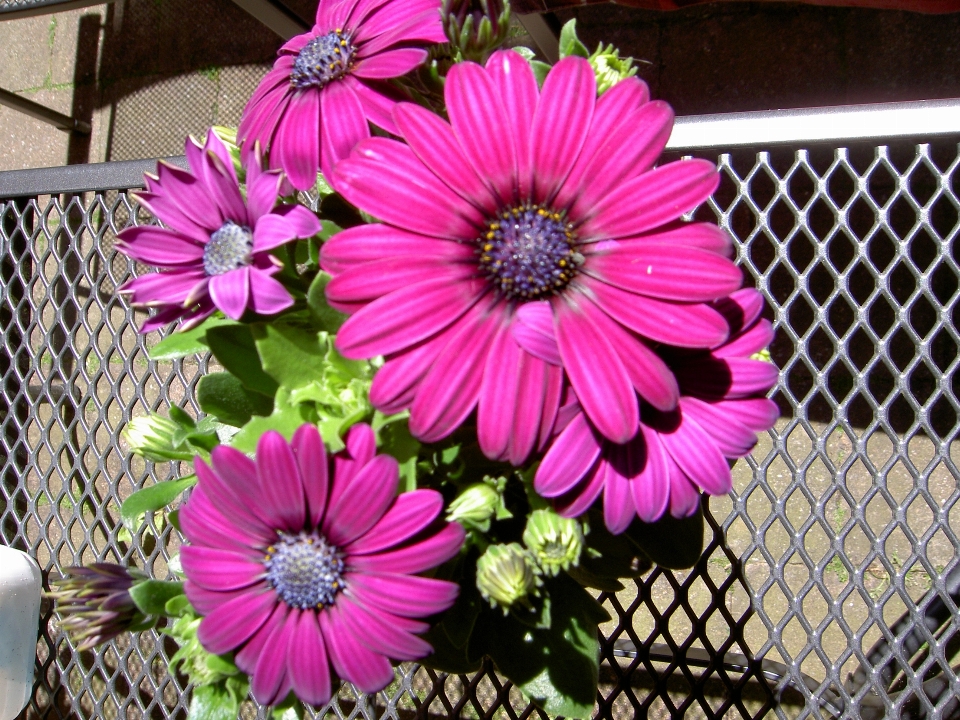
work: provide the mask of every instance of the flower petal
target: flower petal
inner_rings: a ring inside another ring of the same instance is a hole
[[[323,442],[315,425],[308,423],[298,427],[291,440],[291,449],[295,458],[303,484],[304,494],[306,500],[309,526],[318,527],[325,511],[329,484],[328,475],[328,463]]]
[[[261,705],[274,705],[286,696],[289,683],[287,667],[290,655],[290,645],[294,630],[297,626],[297,611],[292,611],[283,622],[278,623],[267,639],[260,653],[251,680],[251,693]]]
[[[590,425],[585,415],[581,412],[569,423],[547,452],[536,473],[534,481],[534,488],[541,496],[550,498],[562,495],[573,488],[593,467],[601,451],[601,440]]]
[[[757,442],[756,433],[712,403],[705,402],[694,397],[683,397],[681,401],[681,407],[685,417],[693,419],[711,438],[721,453],[728,458],[738,458],[748,456]]]
[[[253,266],[250,270],[250,304],[254,311],[262,315],[274,315],[293,305],[294,300],[284,286],[265,272]]]
[[[304,190],[314,187],[320,163],[320,130],[321,92],[313,89],[291,93],[288,107],[278,121],[276,135],[270,147],[270,156],[271,164],[281,167],[290,181],[297,189]]]
[[[329,303],[346,307],[352,304],[370,302],[390,293],[420,282],[443,279],[452,285],[477,274],[476,264],[452,263],[445,259],[426,256],[389,257],[355,266],[345,270],[330,281],[325,290]]]
[[[181,559],[185,573],[191,581],[207,589],[217,591],[228,591],[248,587],[263,580],[264,566],[261,561],[251,559],[248,553],[241,553],[209,547],[188,545],[181,548]]]
[[[431,338],[387,361],[375,375],[369,393],[370,402],[374,407],[388,415],[408,409],[413,402],[420,383],[446,344],[448,339],[445,333],[439,333]]]
[[[487,354],[479,395],[477,415],[477,437],[481,448],[486,456],[495,459],[505,459],[512,438],[514,413],[517,403],[521,377],[522,351],[513,338],[506,325],[499,327]]]
[[[426,488],[400,494],[392,505],[370,530],[343,547],[344,551],[350,555],[362,555],[380,552],[405,542],[427,527],[439,516],[443,506],[442,498],[438,492]]]
[[[519,346],[535,357],[553,365],[562,366],[562,361],[557,343],[552,308],[549,302],[545,301],[523,303],[516,311],[516,321],[511,324],[511,330],[512,336]]]
[[[321,268],[335,276],[352,268],[389,257],[406,258],[409,262],[422,257],[437,261],[453,262],[475,260],[476,254],[471,245],[430,238],[382,224],[366,224],[347,229],[337,233],[321,246]]]
[[[361,692],[373,693],[383,689],[394,679],[394,672],[390,663],[384,655],[370,650],[353,634],[343,621],[337,604],[318,614],[320,625],[326,644],[330,660],[337,674],[343,679],[353,683]]]
[[[391,115],[394,107],[399,103],[409,98],[389,82],[370,79],[361,80],[349,75],[344,77],[342,81],[352,89],[361,105],[365,116],[368,121],[394,135],[400,134]]]
[[[398,77],[416,68],[427,59],[427,51],[420,48],[400,48],[381,52],[367,57],[360,57],[350,71],[355,77],[375,79],[386,79]]]
[[[732,484],[729,465],[709,436],[689,415],[684,415],[678,426],[671,432],[660,432],[659,437],[665,449],[687,477],[708,494],[719,495],[729,492]]]
[[[210,296],[216,306],[232,319],[239,320],[247,308],[250,295],[250,274],[251,268],[247,266],[219,275],[210,277],[209,290]]]
[[[452,605],[459,591],[459,586],[455,583],[424,577],[384,573],[347,573],[344,578],[348,594],[354,596],[367,607],[374,607],[382,611],[403,617],[425,617],[444,611]]]
[[[325,516],[322,527],[323,533],[332,544],[339,546],[343,546],[363,535],[382,519],[388,509],[395,499],[399,478],[398,462],[390,455],[377,455],[360,469],[346,490],[332,502]],[[356,501],[360,497],[364,498],[362,502]]]
[[[320,165],[325,178],[332,178],[335,166],[350,154],[354,147],[363,140],[370,137],[370,130],[360,101],[352,87],[347,83],[334,82],[324,87],[320,94],[320,111],[325,121],[320,124]],[[311,188],[316,179],[316,170],[310,184]]]
[[[277,604],[277,596],[273,591],[266,588],[262,591],[246,593],[223,604],[214,610],[201,621],[197,633],[198,638],[206,650],[214,654],[221,654],[232,651],[249,639],[266,621]]]
[[[260,437],[257,445],[256,462],[262,500],[269,506],[268,513],[277,521],[275,529],[295,533],[303,529],[306,516],[305,496],[297,462],[290,445],[278,431],[269,430]]]
[[[637,514],[644,522],[650,523],[660,519],[667,510],[670,493],[670,478],[666,455],[657,435],[651,428],[641,424],[641,431],[643,442],[642,448],[643,456],[640,460],[642,470],[632,479],[631,486],[633,499]],[[637,450],[641,449],[638,444]]]
[[[253,240],[253,252],[264,252],[278,247],[298,238],[308,238],[321,231],[321,223],[313,213],[303,206],[295,206],[286,214],[270,213],[261,216],[254,227]]]
[[[515,119],[513,136],[516,144],[518,194],[520,198],[532,198],[533,180],[531,122],[537,111],[540,93],[531,65],[516,52],[500,50],[492,54],[486,64],[487,73],[498,89],[500,98],[504,105],[506,116]]]
[[[438,566],[458,553],[463,543],[466,531],[457,523],[447,523],[442,530],[426,538],[397,549],[381,553],[347,557],[347,571],[409,574],[422,572]]]
[[[628,479],[623,475],[631,472],[629,458],[628,445],[616,445],[608,444],[604,451],[607,458],[603,492],[604,496],[603,502],[604,520],[607,529],[613,534],[620,534],[628,528],[635,515],[635,508]]]
[[[345,597],[337,602],[341,619],[355,637],[371,651],[383,653],[393,659],[407,661],[421,658],[429,654],[432,650],[431,646],[425,641],[398,627],[397,618],[392,618],[379,612],[369,610]]]
[[[292,660],[288,665],[288,671],[296,696],[308,704],[318,706],[325,704],[331,699],[332,691],[330,665],[317,615],[313,612],[301,612],[289,642],[289,656]]]
[[[557,339],[565,369],[579,400],[594,426],[612,442],[624,443],[636,434],[639,421],[639,413],[636,395],[625,367],[619,355],[582,306],[574,307],[569,303],[561,301],[554,304]]]
[[[153,226],[138,226],[124,229],[118,236],[117,247],[126,255],[134,260],[159,267],[202,266],[202,262],[205,246],[193,240],[188,239],[177,233],[166,229]]]
[[[535,190],[534,197],[539,202],[550,202],[562,186],[578,157],[588,132],[595,105],[596,85],[594,73],[588,61],[584,58],[569,56],[556,64],[546,77],[530,132],[531,151]]]

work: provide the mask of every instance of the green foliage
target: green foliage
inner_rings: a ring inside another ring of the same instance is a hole
[[[154,361],[173,360],[192,355],[200,354],[210,351],[206,339],[207,331],[217,326],[237,324],[233,321],[219,317],[210,317],[194,328],[186,331],[173,333],[162,340],[149,350],[149,357]]]
[[[333,308],[328,303],[325,296],[325,289],[332,277],[327,273],[322,271],[317,273],[306,294],[307,303],[312,318],[319,328],[330,333],[336,333],[345,321],[347,316]]]
[[[135,584],[130,589],[129,594],[139,610],[145,615],[151,615],[155,616],[166,615],[166,605],[175,598],[184,595],[183,584],[179,582],[150,580],[146,580]]]
[[[677,519],[667,514],[655,523],[645,523],[637,519],[628,528],[625,535],[656,564],[666,568],[677,570],[691,568],[696,564],[702,555],[704,544],[704,522],[702,510],[698,505],[696,513],[688,518]]]
[[[139,490],[125,500],[121,506],[121,520],[132,531],[136,531],[141,523],[145,513],[160,510],[173,502],[188,488],[196,484],[197,480],[195,475],[190,475],[179,479],[162,482]]]
[[[289,393],[284,387],[277,391],[274,412],[264,417],[256,417],[247,422],[231,441],[232,446],[244,452],[252,453],[256,450],[257,442],[262,435],[269,430],[274,430],[278,432],[289,441],[295,432],[302,424],[310,422],[315,424],[317,419],[315,411],[308,405],[292,402]]]
[[[274,401],[268,396],[249,390],[236,376],[226,372],[205,374],[197,384],[196,397],[198,403],[204,412],[214,416],[224,424],[236,427],[242,427],[248,423],[253,415],[267,416],[273,411]]]
[[[271,398],[275,393],[279,384],[274,377],[266,371],[263,365],[254,339],[253,326],[237,324],[212,328],[206,335],[206,340],[213,354],[226,370],[240,381],[249,390]]]
[[[562,28],[559,40],[559,55],[561,59],[570,56],[576,56],[584,58],[589,58],[590,54],[587,48],[578,38],[576,32],[576,19],[570,19]]]

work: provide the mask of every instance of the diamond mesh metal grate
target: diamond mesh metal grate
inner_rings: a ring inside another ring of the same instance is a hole
[[[743,152],[718,155],[724,182],[716,195],[696,216],[716,218],[734,234],[747,279],[765,293],[778,332],[770,355],[782,372],[774,395],[783,415],[775,428],[736,469],[733,494],[709,501],[708,546],[698,566],[683,574],[653,569],[624,592],[599,596],[614,619],[605,625],[597,718],[703,718],[957,717],[960,579],[957,451],[958,269],[955,244],[960,230],[960,153],[955,142]],[[164,578],[177,541],[152,523],[133,537],[120,524],[117,503],[143,484],[177,475],[178,467],[146,463],[127,454],[118,431],[131,417],[176,403],[195,413],[191,391],[209,361],[152,362],[146,353],[154,338],[137,335],[138,317],[114,293],[135,268],[112,248],[118,229],[150,218],[121,190],[0,201],[0,462],[0,529],[4,542],[37,556],[48,580],[66,566],[98,560],[133,562]],[[166,671],[174,646],[157,633],[120,639],[93,652],[76,653],[45,604],[38,648],[37,682],[24,718],[183,718],[187,707],[186,680]],[[365,698],[346,685],[324,712],[338,718],[546,718],[489,667],[472,677],[442,674],[407,664],[387,691]],[[264,717],[263,710],[248,704],[243,717]]]

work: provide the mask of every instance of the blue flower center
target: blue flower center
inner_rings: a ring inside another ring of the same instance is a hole
[[[337,593],[346,587],[343,579],[344,565],[342,553],[318,534],[303,532],[295,535],[280,532],[276,543],[268,548],[265,560],[267,582],[288,606],[299,609],[322,608],[333,604]]]
[[[216,276],[250,265],[253,246],[253,234],[249,228],[240,226],[228,220],[222,227],[212,234],[204,250],[203,259],[203,266],[207,276]]]
[[[321,88],[329,83],[342,77],[349,71],[356,50],[349,37],[340,29],[318,36],[306,44],[299,53],[289,80],[295,89],[303,90],[314,87]]]
[[[507,299],[524,301],[540,299],[561,292],[576,274],[578,266],[583,263],[583,257],[577,250],[576,238],[570,225],[562,214],[540,206],[528,204],[507,209],[487,223],[487,231],[477,240],[480,270]]]

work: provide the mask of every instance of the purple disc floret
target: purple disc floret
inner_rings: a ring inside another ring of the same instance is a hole
[[[444,502],[437,491],[422,489],[398,495],[398,464],[392,457],[375,454],[375,437],[369,425],[356,425],[346,434],[346,449],[328,458],[316,426],[302,425],[289,443],[278,433],[270,430],[259,439],[255,461],[231,447],[219,446],[211,452],[211,465],[196,460],[198,484],[179,516],[187,544],[181,552],[187,597],[203,618],[197,636],[209,653],[234,652],[237,666],[252,677],[252,693],[261,704],[276,704],[292,690],[301,700],[316,706],[330,701],[334,675],[369,693],[384,689],[394,678],[391,660],[416,660],[432,652],[420,635],[430,626],[421,619],[448,609],[457,597],[458,584],[418,575],[457,555],[465,537],[462,526],[439,519]]]
[[[674,114],[664,102],[650,101],[647,87],[637,79],[625,79],[598,99],[593,70],[584,58],[566,57],[551,70],[540,90],[529,64],[516,52],[500,51],[483,66],[468,62],[455,64],[446,78],[445,95],[450,123],[411,103],[399,103],[392,114],[403,142],[377,137],[364,140],[336,169],[331,181],[348,200],[384,222],[341,231],[322,247],[321,264],[334,277],[325,290],[330,304],[351,315],[337,336],[337,347],[349,358],[387,357],[372,384],[371,403],[386,413],[409,408],[411,433],[429,443],[445,437],[475,412],[480,445],[488,457],[520,464],[550,438],[566,384],[572,385],[587,416],[602,435],[617,444],[629,441],[639,428],[640,402],[664,412],[674,412],[679,400],[678,381],[654,348],[661,343],[698,348],[715,347],[727,339],[728,325],[712,303],[741,287],[743,275],[731,260],[732,242],[715,224],[681,222],[681,217],[711,196],[720,179],[713,165],[699,159],[654,166],[670,135]]]
[[[427,59],[427,46],[445,41],[438,0],[320,0],[313,29],[288,41],[280,50],[272,71],[260,83],[244,110],[237,134],[246,158],[257,141],[269,151],[271,166],[282,168],[296,189],[313,188],[319,169],[328,179],[335,164],[347,155],[358,142],[371,136],[368,121],[394,134],[398,133],[390,111],[402,96],[388,81],[411,71]]]
[[[293,304],[293,298],[273,276],[282,267],[269,251],[292,240],[309,237],[320,231],[320,220],[305,207],[276,204],[283,175],[278,171],[264,171],[260,154],[255,152],[246,164],[247,198],[242,195],[229,151],[211,130],[202,147],[189,138],[185,145],[190,171],[160,161],[157,176],[146,175],[146,191],[135,194],[136,199],[165,225],[128,227],[118,235],[118,249],[132,259],[159,268],[159,272],[138,276],[119,289],[130,296],[131,305],[159,310],[140,329],[144,333],[180,320],[182,330],[194,326],[218,309],[230,318],[239,319],[248,309],[267,316],[281,311]]]
[[[779,371],[772,363],[752,358],[767,347],[774,336],[770,322],[760,317],[764,299],[756,290],[744,289],[714,304],[730,325],[730,340],[711,350],[662,349],[661,356],[679,380],[680,398],[676,408],[666,413],[644,405],[638,432],[628,443],[616,444],[601,435],[573,397],[562,410],[556,436],[537,471],[533,485],[538,493],[553,500],[560,514],[573,518],[585,512],[602,494],[605,524],[612,533],[624,532],[635,517],[651,523],[668,512],[675,517],[688,516],[697,510],[701,491],[711,495],[725,494],[732,488],[729,461],[749,454],[757,440],[757,433],[770,429],[778,416],[778,406],[765,396],[777,381]]]

